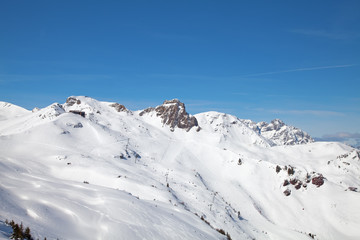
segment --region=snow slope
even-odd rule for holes
[[[29,226],[35,238],[60,239],[227,239],[215,229],[222,229],[234,239],[310,239],[309,233],[314,234],[314,239],[360,239],[360,209],[360,194],[354,189],[360,186],[360,152],[343,144],[318,142],[291,146],[287,145],[276,146],[267,138],[259,134],[235,116],[214,112],[201,113],[194,116],[199,126],[184,129],[165,124],[162,117],[156,114],[139,114],[143,111],[132,112],[120,104],[98,101],[89,97],[73,96],[63,104],[54,104],[35,112],[29,112],[13,105],[0,104],[0,125],[0,220],[11,219]],[[295,183],[283,186],[286,181]],[[175,116],[170,112],[166,111],[169,116]],[[185,112],[182,116],[189,117]]]

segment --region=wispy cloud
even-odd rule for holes
[[[340,132],[337,133],[324,135],[323,136],[319,138],[315,138],[316,141],[331,141],[342,142],[356,147],[359,146],[360,146],[360,133],[359,133]]]
[[[269,109],[268,112],[278,114],[283,114],[300,115],[304,115],[323,116],[344,116],[345,114],[341,112],[332,111],[318,110],[285,110],[273,109]],[[259,111],[264,111],[264,109],[259,109]]]
[[[299,68],[291,69],[276,71],[267,72],[244,75],[241,77],[250,77],[257,76],[268,75],[293,72],[310,71],[319,70],[330,69],[341,68],[345,68],[357,66],[360,64],[347,64],[345,65],[337,65],[325,66],[313,67]]]
[[[354,138],[360,138],[360,133],[355,133],[343,132],[339,132],[334,134],[329,134],[323,135],[323,138],[333,139],[337,139]]]
[[[290,32],[298,34],[310,36],[319,37],[337,40],[341,40],[354,39],[359,37],[359,34],[350,33],[342,32],[333,32],[322,30],[301,29],[300,29],[293,29],[295,30],[291,30]]]

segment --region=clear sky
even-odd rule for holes
[[[0,0],[0,100],[10,102],[27,108],[44,107],[54,102],[63,103],[69,95],[85,95],[101,100],[118,102],[133,110],[159,105],[166,99],[178,98],[185,103],[188,111],[193,114],[212,110],[232,114],[242,118],[268,122],[277,117],[289,124],[302,128],[316,138],[325,135],[338,136],[341,131],[356,135],[360,130],[360,1],[200,1],[106,1],[78,0],[12,1]]]

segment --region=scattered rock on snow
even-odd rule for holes
[[[77,128],[82,128],[83,126],[80,122],[76,124],[72,127]]]
[[[291,179],[290,182],[293,186],[294,185],[299,181],[295,178],[293,179]]]
[[[289,189],[287,189],[283,192],[285,196],[289,196],[291,194],[291,190]]]
[[[283,186],[286,186],[290,184],[290,183],[287,179],[285,180],[284,181]]]
[[[319,187],[324,184],[324,177],[320,174],[319,176],[312,178],[312,184],[317,185],[315,186]]]
[[[355,187],[349,187],[347,188],[351,191],[357,192],[357,188]]]

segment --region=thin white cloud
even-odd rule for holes
[[[301,115],[305,115],[322,116],[344,116],[344,113],[333,111],[315,110],[284,110],[270,109],[269,112],[277,114],[282,114]]]
[[[360,147],[360,133],[359,133],[339,132],[338,133],[332,134],[326,134],[319,138],[315,138],[316,141],[331,141],[342,142],[349,145],[356,147]]]
[[[294,72],[309,71],[320,70],[329,69],[342,68],[346,68],[360,65],[358,64],[348,64],[344,65],[338,65],[326,66],[314,67],[300,68],[284,70],[268,72],[258,73],[250,74],[242,76],[243,77],[249,77],[267,75],[278,74],[283,73]]]
[[[360,133],[356,133],[342,132],[337,132],[339,133],[331,134],[327,134],[322,137],[324,138],[333,139],[337,138],[337,139],[354,138],[360,138]]]

